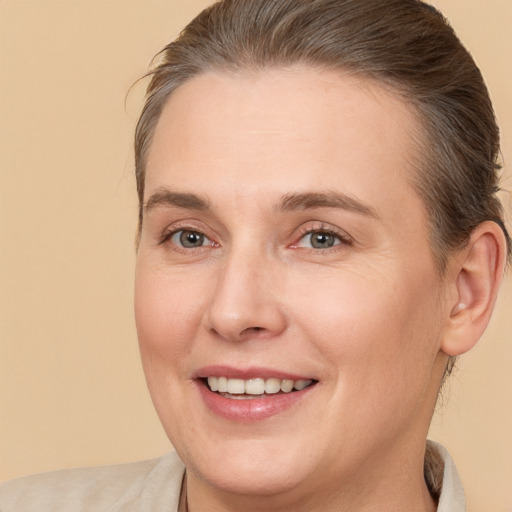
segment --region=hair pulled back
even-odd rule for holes
[[[417,175],[411,178],[426,207],[431,225],[431,243],[439,268],[443,269],[448,251],[463,247],[475,227],[486,219],[497,222],[505,232],[510,254],[510,239],[504,225],[502,205],[496,195],[499,189],[499,133],[488,92],[478,67],[441,14],[429,5],[417,0],[255,0],[225,0],[214,4],[202,12],[182,31],[181,35],[162,50],[152,71],[145,104],[135,133],[135,160],[141,224],[146,160],[153,133],[167,98],[178,87],[193,77],[209,71],[242,72],[301,64],[330,69],[341,69],[374,79],[388,86],[416,108],[424,131],[421,160]]]

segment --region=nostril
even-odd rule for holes
[[[257,326],[253,327],[249,327],[243,330],[241,334],[243,336],[251,335],[251,333],[253,334],[261,332],[267,330],[263,327]]]

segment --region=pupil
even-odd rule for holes
[[[328,248],[334,246],[334,236],[327,233],[318,233],[312,235],[311,241],[313,248]]]
[[[180,236],[180,240],[181,244],[185,247],[197,247],[203,245],[204,239],[204,235],[196,232],[188,231],[183,231]]]

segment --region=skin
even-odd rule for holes
[[[151,396],[166,432],[187,467],[187,491],[190,511],[280,510],[309,511],[435,511],[422,477],[425,440],[447,358],[470,347],[459,347],[456,334],[463,338],[461,316],[472,308],[474,281],[469,271],[459,278],[470,250],[454,259],[444,277],[438,274],[428,240],[428,224],[424,207],[408,180],[415,171],[419,126],[413,110],[375,82],[336,72],[294,67],[239,76],[208,73],[190,80],[171,94],[156,128],[147,164],[144,217],[137,257],[135,307],[142,360]],[[295,405],[264,420],[241,422],[220,417],[209,410],[198,391],[197,370],[210,364],[241,368],[259,366],[312,378],[319,382]],[[327,194],[351,198],[339,204],[283,206],[283,198],[292,194]],[[482,261],[495,251],[497,231],[490,228],[479,234]],[[182,229],[205,234],[204,245],[189,248],[179,245]],[[312,248],[310,234],[329,231],[335,244],[329,248]],[[175,194],[193,194],[207,204],[195,204]],[[502,258],[495,257],[493,271],[499,273]],[[486,308],[479,326],[489,321]]]

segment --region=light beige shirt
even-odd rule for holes
[[[25,477],[0,484],[0,512],[177,512],[182,479],[184,474],[184,465],[174,451],[162,457],[152,460],[120,465],[91,468],[69,469]],[[438,512],[465,512],[465,501],[464,492],[455,466],[447,451],[440,444],[432,443],[444,462],[443,486],[438,508]]]

